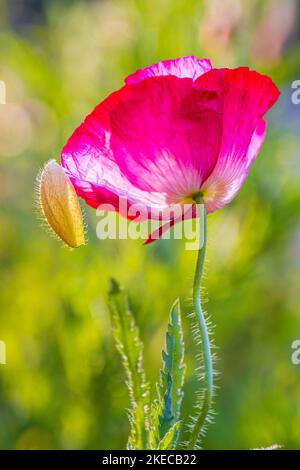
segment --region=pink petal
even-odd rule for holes
[[[164,223],[151,233],[143,244],[146,245],[150,244],[162,237],[164,233],[170,229],[177,223],[183,222],[185,220],[197,217],[197,209],[195,204],[189,204],[187,210],[185,207],[181,213],[175,214],[167,221],[169,222]]]
[[[124,81],[128,84],[132,84],[137,83],[145,79],[156,76],[175,76],[179,78],[190,78],[194,80],[213,68],[209,59],[196,59],[193,55],[184,57],[172,60],[166,60],[150,66],[144,69],[138,69],[135,73],[128,76]]]
[[[178,219],[172,218],[171,220],[166,223],[162,225],[151,233],[149,235],[145,242],[144,241],[143,245],[147,245],[152,243],[156,241],[160,238],[162,237],[162,235],[172,227],[173,227],[175,223],[181,222],[182,218]]]
[[[280,92],[269,77],[257,73],[243,67],[233,70],[225,69],[213,70],[199,78],[195,84],[200,89],[219,93],[223,102],[223,133],[220,153],[214,169],[201,188],[208,211],[213,211],[224,206],[234,198],[245,180],[252,165],[263,143],[266,133],[266,123],[263,119],[264,115],[277,100]]]
[[[197,192],[216,164],[222,136],[222,117],[220,113],[220,101],[216,92],[194,89],[192,80],[165,76],[142,81],[134,85],[128,85],[111,95],[92,112],[70,138],[62,153],[62,163],[73,183],[78,194],[94,207],[101,203],[111,203],[117,208],[118,196],[127,197],[130,204],[141,203],[158,208],[165,207]]]
[[[217,161],[222,135],[222,116],[220,112],[220,101],[217,93],[194,89],[192,80],[167,77],[157,77],[137,83],[132,89],[132,95],[118,105],[111,114],[111,124],[112,132],[110,144],[115,159],[121,171],[134,186],[150,193],[155,192],[164,194],[169,204],[176,203],[198,191],[213,169]]]
[[[164,61],[128,77],[127,85],[111,95],[92,112],[70,138],[62,153],[62,163],[77,192],[90,206],[97,207],[102,203],[110,203],[116,211],[119,207],[119,197],[128,198],[129,207],[136,203],[145,205],[149,214],[152,208],[161,211],[202,190],[208,211],[216,210],[231,201],[242,185],[263,143],[266,133],[266,123],[262,117],[279,97],[279,91],[269,78],[244,68],[234,70],[224,69],[207,71],[211,68],[209,61],[199,61],[191,56],[173,61]],[[148,243],[161,234],[178,220],[171,218],[169,224],[163,226],[149,238]]]
[[[162,194],[148,193],[139,189],[130,183],[126,177],[121,172],[115,161],[113,153],[110,147],[111,131],[110,114],[120,101],[125,99],[126,94],[131,91],[127,87],[123,87],[119,91],[112,94],[98,106],[95,109],[75,131],[68,141],[62,152],[62,165],[70,178],[76,190],[78,195],[85,199],[88,204],[95,208],[102,204],[110,204],[118,209],[119,201],[119,197],[128,198],[129,204],[140,203],[147,205],[165,206],[164,197]]]

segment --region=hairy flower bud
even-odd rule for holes
[[[65,172],[59,164],[54,160],[50,160],[41,171],[38,180],[38,186],[39,204],[45,219],[56,234],[61,239],[69,246],[73,248],[85,244],[85,238],[83,217],[78,198],[73,186]]]

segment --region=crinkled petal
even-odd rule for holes
[[[222,115],[220,111],[220,101],[217,93],[195,89],[192,80],[163,76],[143,81],[134,85],[127,85],[109,97],[93,111],[71,137],[62,152],[62,164],[80,196],[89,204],[96,208],[100,203],[110,203],[116,206],[119,196],[127,197],[130,203],[142,203],[148,206],[163,207],[175,203],[198,191],[215,166],[219,151],[222,133]]]
[[[209,59],[198,59],[193,56],[187,56],[172,60],[166,60],[150,66],[144,69],[138,69],[135,73],[128,76],[124,81],[128,84],[134,84],[151,77],[160,76],[175,76],[179,78],[190,78],[194,80],[213,68]]]
[[[192,79],[181,79],[170,77],[156,77],[141,82],[132,87],[132,94],[127,96],[111,113],[111,127],[112,131],[110,145],[115,159],[121,171],[134,186],[144,191],[164,194],[168,203],[177,203],[188,196],[198,192],[202,184],[208,177],[215,166],[218,156],[221,142],[223,121],[218,93],[204,90],[194,89]]]
[[[235,196],[244,182],[253,163],[258,154],[266,135],[266,123],[263,118],[265,114],[278,99],[280,92],[270,78],[243,67],[233,70],[225,69],[213,70],[199,78],[195,84],[199,89],[216,92],[222,97],[223,105],[223,133],[220,153],[214,169],[201,187],[208,211],[213,211],[222,207],[230,202]]]
[[[270,79],[246,68],[210,70],[210,63],[189,57],[173,61],[164,61],[128,77],[127,85],[111,95],[92,112],[69,140],[62,153],[62,165],[70,178],[78,194],[94,207],[102,203],[110,204],[118,211],[119,197],[127,198],[129,205],[136,203],[160,211],[202,190],[208,211],[216,210],[231,201],[242,185],[263,143],[266,133],[266,123],[263,118],[265,114],[278,98],[279,91]]]
[[[110,115],[112,111],[125,97],[128,92],[128,87],[124,87],[120,90],[112,94],[99,105],[95,109],[75,131],[68,141],[62,152],[61,162],[64,168],[79,195],[90,205],[95,208],[102,204],[110,204],[118,210],[120,197],[127,198],[129,204],[141,203],[147,206],[153,205],[158,207],[166,205],[164,195],[152,192],[151,194],[141,190],[130,183],[126,176],[122,174],[118,165],[115,160],[110,144],[111,136],[111,122]]]

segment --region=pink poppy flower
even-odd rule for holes
[[[228,204],[235,196],[241,187],[265,139],[267,126],[264,116],[281,94],[270,78],[244,67],[233,69],[213,69],[208,59],[199,60],[190,56],[172,60],[167,60],[138,71],[126,78],[124,86],[100,103],[71,136],[62,153],[62,165],[71,180],[78,195],[94,208],[102,204],[110,204],[118,211],[120,197],[126,198],[129,206],[138,203],[159,211],[192,198],[196,194],[202,193],[207,212],[211,212]]]

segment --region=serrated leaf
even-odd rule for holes
[[[160,380],[157,386],[157,397],[152,408],[151,419],[151,447],[155,449],[164,439],[167,433],[172,429],[179,419],[181,406],[183,395],[183,388],[185,368],[184,361],[184,345],[179,303],[178,299],[171,308],[170,319],[166,336],[166,349],[162,352],[163,364],[160,376]]]
[[[176,446],[177,441],[180,430],[181,421],[177,421],[169,430],[164,436],[163,438],[158,445],[157,449],[160,450],[174,450]]]
[[[129,419],[131,430],[127,448],[141,450],[149,448],[149,387],[146,381],[145,373],[143,367],[143,345],[140,339],[138,329],[131,311],[129,307],[127,295],[115,280],[112,280],[109,296],[114,332],[117,348],[121,356],[126,373],[127,381],[131,404],[131,408],[129,411]]]

